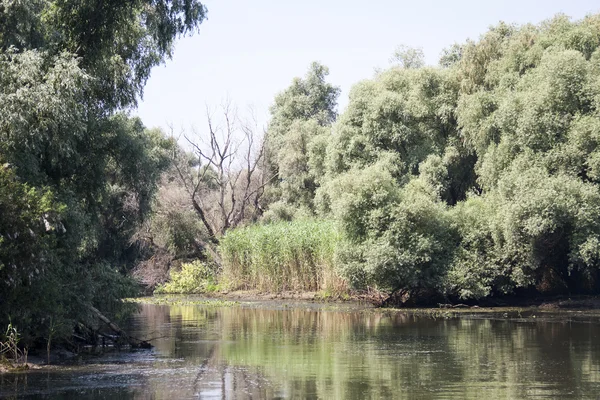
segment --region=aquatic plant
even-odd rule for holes
[[[19,346],[21,336],[16,327],[10,323],[9,323],[3,339],[0,343],[0,360],[10,363],[18,363],[23,362],[23,366],[27,364],[27,358],[28,350],[25,346],[22,350]]]
[[[347,287],[346,282],[336,271],[334,259],[335,251],[342,238],[334,223],[328,220],[318,220],[306,218],[288,222],[279,222],[263,225],[256,225],[230,231],[222,238],[219,249],[223,260],[223,277],[227,282],[231,282],[239,289],[256,289],[270,291],[293,290],[304,290],[308,291],[325,290],[338,293],[345,291]]]
[[[219,307],[228,307],[240,305],[240,302],[234,301],[215,299],[207,299],[189,298],[181,296],[164,296],[161,295],[157,296],[134,298],[129,298],[122,300],[129,303],[144,304],[178,306],[196,306]]]

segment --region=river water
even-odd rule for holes
[[[154,339],[155,348],[151,350],[108,352],[102,356],[77,359],[62,365],[24,373],[0,375],[0,397],[26,399],[254,399],[291,398],[352,399],[506,399],[537,398],[541,399],[600,398],[600,318],[597,314],[577,311],[554,314],[529,310],[491,313],[399,312],[384,312],[361,307],[304,303],[264,302],[222,307],[211,305],[140,305],[140,312],[130,319],[129,327],[135,336]]]

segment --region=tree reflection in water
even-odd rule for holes
[[[358,310],[339,310],[332,306],[296,305],[290,308],[280,303],[275,305],[223,307],[143,305],[130,327],[138,337],[157,337],[153,351],[109,354],[66,368],[0,376],[0,396],[47,398],[60,394],[61,398],[102,398],[143,399],[216,398],[239,399],[301,398],[490,398],[570,398],[593,397],[600,391],[600,320],[597,316],[580,317],[577,313],[556,315],[523,313],[509,319],[500,314],[465,315],[456,317]]]

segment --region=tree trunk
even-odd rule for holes
[[[135,338],[130,336],[125,332],[117,325],[100,312],[99,310],[94,307],[90,305],[88,308],[103,322],[114,332],[118,335],[126,340],[128,344],[135,348],[150,348],[153,346],[146,341]]]
[[[194,208],[196,212],[200,217],[202,221],[208,232],[210,240],[214,243],[218,243],[216,236],[205,215],[204,212],[193,196],[192,196],[191,200]]]

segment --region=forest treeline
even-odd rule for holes
[[[445,49],[438,66],[425,66],[422,51],[400,46],[392,58],[393,66],[353,86],[346,110],[337,115],[338,88],[327,81],[328,69],[317,63],[275,97],[266,133],[228,103],[208,113],[207,125],[196,132],[177,133],[145,128],[139,119],[130,117],[152,69],[171,55],[176,37],[196,32],[208,11],[195,0],[76,1],[72,0],[0,1],[0,327],[12,322],[30,342],[69,336],[75,326],[97,327],[95,308],[116,319],[126,311],[120,299],[137,293],[136,281],[153,288],[168,281],[169,273],[188,291],[246,288],[340,291],[370,288],[414,298],[442,297],[475,300],[526,290],[530,293],[598,292],[600,259],[600,14],[573,21],[562,15],[537,25],[497,25],[477,39]]]
[[[600,15],[591,15],[578,22],[560,14],[540,24],[519,26],[500,23],[476,40],[454,45],[443,52],[438,66],[425,66],[422,51],[400,46],[392,57],[392,66],[353,86],[347,107],[339,116],[335,109],[340,90],[326,80],[329,69],[315,62],[303,78],[295,78],[290,86],[275,97],[264,145],[258,153],[264,159],[251,177],[262,194],[246,205],[254,216],[229,225],[226,212],[207,212],[221,229],[218,241],[221,268],[218,272],[227,286],[270,290],[338,290],[342,288],[374,288],[388,293],[399,292],[402,298],[465,301],[518,293],[525,295],[598,292],[600,259],[600,113]],[[240,192],[237,172],[249,178],[250,168],[237,169],[227,193]],[[211,203],[234,207],[225,197]],[[190,279],[184,272],[175,274],[176,281]],[[323,279],[333,271],[339,279]],[[248,223],[256,226],[231,229]],[[199,223],[198,234],[207,230]]]

